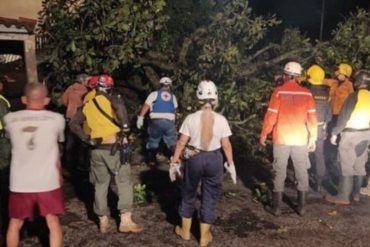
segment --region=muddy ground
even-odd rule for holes
[[[225,176],[224,185],[224,191],[217,210],[218,217],[212,229],[214,236],[214,240],[211,246],[328,246],[370,246],[370,199],[362,196],[360,204],[348,206],[336,206],[324,203],[321,197],[313,193],[308,196],[307,214],[303,217],[298,216],[294,210],[296,195],[292,185],[287,185],[286,194],[282,217],[274,217],[264,210],[263,204],[259,202],[243,181],[239,179],[237,185],[232,184],[229,177]],[[92,211],[92,192],[86,174],[82,172],[73,173],[65,179],[66,213],[61,218],[64,235],[64,246],[87,246],[91,247],[118,246],[198,246],[199,232],[198,224],[194,223],[192,227],[192,237],[190,241],[183,241],[174,235],[174,227],[180,220],[177,215],[177,207],[180,198],[178,184],[171,184],[168,178],[167,167],[164,163],[156,170],[149,169],[144,165],[132,165],[132,173],[136,184],[146,184],[149,203],[145,205],[135,205],[134,214],[134,219],[145,226],[145,231],[138,234],[125,234],[117,232],[118,220],[118,212],[112,211],[111,225],[109,233],[101,235],[98,231],[97,220]],[[47,246],[47,230],[41,218],[34,222],[26,224],[22,233],[22,246]],[[116,198],[113,191],[110,195],[110,205],[113,210],[117,198]],[[244,164],[244,169],[237,169],[248,171],[248,165]],[[198,216],[194,214],[194,222]]]

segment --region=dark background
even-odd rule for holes
[[[282,30],[289,27],[299,28],[302,33],[313,39],[319,39],[320,29],[320,23],[322,4],[323,0],[250,0],[249,3],[252,8],[254,13],[258,15],[275,14],[282,22],[277,29],[281,29],[276,33],[281,33]],[[358,7],[366,9],[370,9],[370,0],[325,0],[325,13],[323,33],[323,41],[332,38],[332,30],[336,27],[337,23],[343,21],[347,15]]]

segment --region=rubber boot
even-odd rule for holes
[[[108,216],[99,216],[99,228],[101,233],[107,233],[109,228],[109,220]]]
[[[178,226],[176,226],[175,230],[176,234],[180,236],[183,240],[190,240],[190,232],[192,220],[191,218],[184,218],[183,216],[182,221],[182,227]]]
[[[340,205],[349,205],[350,203],[350,197],[352,192],[353,186],[353,177],[351,176],[342,176],[341,179],[338,191],[338,194],[335,196],[327,195],[325,198],[326,201],[332,203]]]
[[[354,202],[359,202],[360,200],[360,191],[364,180],[364,176],[354,176],[353,180],[354,184],[352,196],[352,198]]]
[[[273,192],[272,199],[272,207],[268,207],[267,210],[269,212],[275,216],[279,216],[281,215],[281,211],[280,207],[282,202],[283,192]]]
[[[301,216],[303,216],[305,214],[306,210],[305,211],[306,197],[306,193],[307,195],[306,191],[298,191],[298,202],[297,213]]]
[[[157,158],[156,160],[157,149],[148,149],[147,152],[148,166],[152,168],[155,168],[157,165]]]
[[[143,227],[139,225],[132,221],[132,216],[131,212],[127,212],[129,213],[125,213],[121,214],[121,220],[119,228],[119,232],[127,233],[130,232],[137,233],[143,231]]]
[[[208,246],[209,243],[212,242],[213,237],[210,231],[210,229],[211,225],[209,224],[201,223],[200,226],[200,234],[201,232],[200,239],[200,246],[203,247]]]

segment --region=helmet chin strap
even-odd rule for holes
[[[107,94],[110,94],[112,90],[112,88],[108,87],[98,87],[98,90]]]

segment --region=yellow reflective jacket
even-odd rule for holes
[[[103,138],[103,141],[115,135],[120,131],[119,127],[113,123],[105,116],[101,113],[94,103],[93,100],[89,100],[84,106],[82,110],[86,118],[87,125],[91,131],[90,136],[92,138]],[[111,103],[108,98],[103,95],[98,95],[94,98],[101,109],[111,117],[116,119]]]
[[[357,97],[357,101],[355,105],[351,115],[348,121],[347,120],[346,128],[359,129],[368,129],[370,126],[369,127],[370,119],[370,92],[367,90],[359,90]]]
[[[96,96],[96,90],[94,89],[90,91],[85,95],[85,96],[83,100],[83,104],[85,104]],[[86,120],[83,124],[83,129],[85,133],[85,134],[89,135],[91,134],[91,130],[88,126]]]
[[[96,93],[96,90],[94,89],[92,90],[86,94],[83,100],[84,105],[86,103],[95,97]]]

